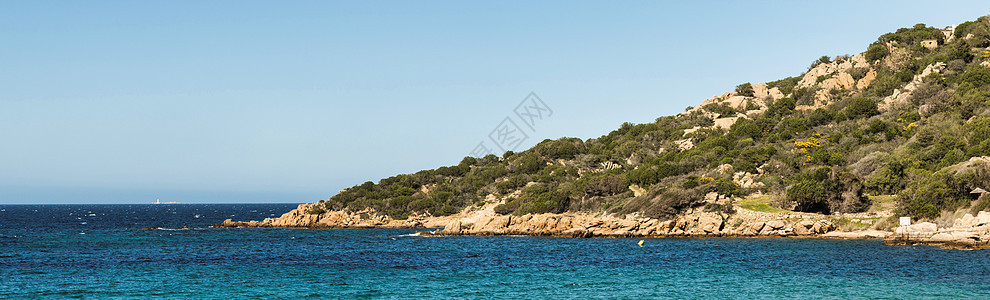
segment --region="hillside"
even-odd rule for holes
[[[933,221],[944,212],[971,207],[970,190],[990,187],[990,167],[985,160],[970,158],[990,155],[990,17],[981,18],[942,30],[920,24],[882,35],[861,54],[818,58],[804,74],[766,83],[742,83],[733,91],[712,97],[678,115],[660,117],[650,124],[626,124],[604,136],[591,139],[565,138],[545,140],[528,150],[475,158],[466,156],[459,164],[362,183],[307,207],[303,213],[318,216],[332,211],[373,212],[399,221],[414,216],[444,216],[492,204],[497,215],[520,215],[546,213],[632,214],[663,220],[672,218],[689,209],[731,214],[744,202],[764,209],[827,214],[863,212],[872,206],[870,195],[897,195],[872,199],[894,199],[895,214]]]

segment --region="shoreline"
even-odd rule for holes
[[[776,239],[780,238],[797,239],[852,240],[881,240],[885,246],[915,246],[919,245],[938,246],[945,249],[962,250],[969,250],[990,249],[990,241],[979,241],[969,242],[954,240],[935,240],[919,236],[903,237],[894,232],[873,230],[853,231],[835,231],[823,234],[808,234],[804,235],[788,234],[749,235],[745,234],[679,234],[645,235],[628,234],[620,235],[614,234],[594,235],[582,234],[578,235],[564,234],[530,233],[513,232],[493,233],[471,233],[451,234],[438,227],[365,226],[338,226],[334,227],[322,226],[247,226],[243,224],[249,222],[233,221],[229,223],[225,221],[225,223],[210,225],[215,228],[274,228],[308,230],[333,229],[424,229],[413,234],[420,237],[456,237],[460,236],[495,237],[543,237],[566,238],[631,238],[654,239],[709,239],[728,238],[751,239]]]
[[[212,227],[227,228],[240,228],[352,229],[373,228],[396,229],[434,229],[417,232],[422,236],[537,236],[583,238],[601,237],[612,238],[665,238],[688,237],[708,238],[725,237],[799,237],[837,239],[882,239],[893,233],[885,231],[869,230],[844,232],[826,216],[802,213],[774,213],[749,211],[727,214],[696,209],[691,209],[680,215],[664,220],[636,215],[616,215],[601,213],[574,213],[552,214],[500,215],[494,212],[495,202],[447,216],[412,216],[404,220],[397,220],[370,210],[356,212],[346,211],[328,211],[317,214],[309,213],[314,204],[303,204],[279,217],[252,221],[237,221],[229,219]]]
[[[727,214],[696,209],[690,209],[681,214],[665,220],[640,216],[636,214],[618,215],[599,213],[584,213],[501,215],[494,213],[495,202],[480,207],[470,208],[451,216],[412,216],[404,220],[397,220],[371,210],[355,212],[347,211],[326,211],[319,214],[309,213],[314,204],[303,204],[279,217],[252,221],[236,221],[228,219],[211,227],[224,228],[282,228],[305,229],[423,229],[428,231],[417,231],[417,235],[427,237],[454,236],[534,236],[580,238],[802,238],[831,239],[878,239],[890,246],[932,245],[952,249],[975,249],[990,248],[990,213],[982,212],[976,217],[967,215],[956,221],[954,228],[939,228],[933,223],[926,222],[898,227],[893,232],[873,229],[849,231],[843,231],[833,222],[837,216],[789,212],[762,212],[737,209],[737,213]]]

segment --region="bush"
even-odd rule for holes
[[[868,199],[862,194],[863,186],[853,175],[847,172],[841,172],[828,167],[819,167],[800,174],[794,184],[786,190],[786,200],[794,204],[796,211],[830,214],[837,212],[856,212],[861,211],[868,207]]]
[[[586,184],[584,190],[587,195],[592,196],[610,196],[622,193],[628,190],[629,184],[625,182],[622,177],[615,175],[606,175],[590,182]]]
[[[702,107],[704,110],[718,114],[721,117],[727,117],[736,116],[737,110],[725,104],[719,103],[717,104],[709,104]]]
[[[864,55],[867,60],[872,63],[873,62],[884,58],[889,55],[889,51],[885,45],[881,42],[877,41],[878,42],[871,43],[868,48]]]
[[[776,87],[783,93],[781,94],[787,95],[791,94],[794,88],[800,80],[802,78],[795,76],[767,83],[768,88],[772,88]]]
[[[809,66],[809,70],[813,68],[818,65],[825,63],[831,63],[831,60],[829,56],[822,56],[819,58]]]
[[[752,97],[754,96],[754,91],[753,87],[751,83],[750,84],[749,82],[738,85],[735,90],[739,96]]]
[[[307,209],[306,212],[308,214],[317,215],[321,215],[327,211],[324,205],[320,204],[316,204]]]
[[[552,160],[561,159],[573,159],[576,154],[578,154],[579,150],[575,143],[582,143],[580,139],[561,139],[557,140],[545,140],[533,148],[540,155]]]
[[[969,84],[973,87],[978,87],[990,84],[990,68],[983,67],[979,66],[974,66],[976,67],[972,67],[964,73],[959,77],[959,84]]]
[[[810,126],[818,126],[826,124],[834,120],[835,118],[836,112],[831,110],[827,110],[822,108],[819,108],[814,111],[808,116],[808,122]]]
[[[877,103],[872,99],[864,97],[859,97],[851,100],[849,104],[848,104],[843,111],[847,116],[852,117],[868,117],[873,116],[879,114]]]
[[[943,210],[956,208],[961,205],[960,200],[964,199],[964,193],[969,192],[955,189],[956,184],[951,176],[945,172],[937,172],[922,180],[911,181],[908,185],[902,192],[898,194],[898,198],[902,200],[903,213],[919,219],[934,219],[938,217]]]
[[[561,213],[565,211],[570,203],[570,198],[568,194],[561,189],[552,189],[546,186],[540,185],[534,185],[524,189],[520,197],[513,200],[507,203],[498,205],[494,209],[496,213],[504,215],[511,214],[520,215],[529,214],[552,213]]]
[[[517,159],[515,161],[516,167],[514,170],[515,173],[526,174],[534,174],[544,167],[546,164],[542,162],[538,155],[532,152],[530,152],[521,156],[517,156]]]
[[[760,128],[755,121],[749,119],[743,118],[739,118],[730,128],[729,133],[736,137],[747,137],[752,138],[756,140],[761,138],[763,133]]]
[[[686,209],[696,207],[700,205],[702,200],[702,196],[699,192],[695,190],[675,188],[666,189],[661,192],[638,198],[632,200],[623,209],[625,213],[638,212],[642,212],[644,216],[664,220],[669,219],[679,214]]]
[[[666,163],[659,163],[661,164],[649,165],[644,165],[632,170],[627,173],[627,179],[630,184],[636,184],[645,187],[658,183],[662,179],[676,174],[677,169],[673,165]]]

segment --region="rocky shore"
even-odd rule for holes
[[[981,210],[976,216],[969,214],[955,220],[950,228],[938,228],[936,223],[924,222],[911,225],[898,227],[895,231],[884,239],[885,245],[938,245],[946,248],[965,249],[986,248],[990,247],[990,213]]]
[[[990,248],[990,212],[980,212],[975,216],[968,214],[955,220],[951,227],[940,228],[934,223],[926,222],[897,227],[894,232],[875,230],[842,231],[833,221],[836,216],[791,212],[762,212],[746,210],[738,207],[733,215],[694,209],[670,220],[642,217],[634,214],[621,216],[616,215],[583,213],[555,214],[500,215],[495,213],[493,204],[463,211],[454,215],[442,217],[413,216],[405,220],[397,220],[370,210],[356,212],[332,211],[315,214],[308,213],[314,204],[301,204],[295,209],[277,218],[269,218],[259,221],[236,221],[229,219],[213,227],[230,228],[244,227],[253,228],[408,228],[433,229],[419,233],[424,236],[493,236],[516,235],[568,237],[582,238],[595,237],[800,237],[854,239],[883,239],[885,245],[934,245],[956,249]],[[888,216],[883,213],[865,216]]]
[[[344,211],[331,211],[318,214],[308,214],[313,204],[302,204],[295,209],[277,218],[269,218],[259,221],[236,221],[229,219],[214,227],[289,228],[431,228],[436,230],[422,232],[422,235],[437,236],[482,235],[486,236],[505,235],[553,236],[562,237],[777,237],[868,238],[883,238],[890,233],[875,231],[841,232],[836,224],[823,215],[790,212],[784,213],[772,213],[740,210],[733,214],[725,214],[694,209],[670,220],[662,220],[634,215],[622,215],[580,213],[558,214],[499,215],[494,212],[494,203],[453,215],[442,217],[411,217],[405,220],[396,220],[373,211],[348,212]]]

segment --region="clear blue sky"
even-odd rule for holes
[[[984,1],[830,1],[826,2],[648,1],[639,2],[527,1],[112,1],[4,1],[0,11],[0,203],[148,203],[158,199],[188,203],[221,202],[308,202],[329,197],[341,189],[370,180],[458,163],[503,120],[528,93],[536,92],[555,113],[539,122],[521,148],[526,148],[545,138],[602,136],[625,122],[642,123],[679,112],[740,83],[769,81],[799,74],[819,56],[860,53],[881,34],[918,23],[941,27],[974,19],[989,12]]]

